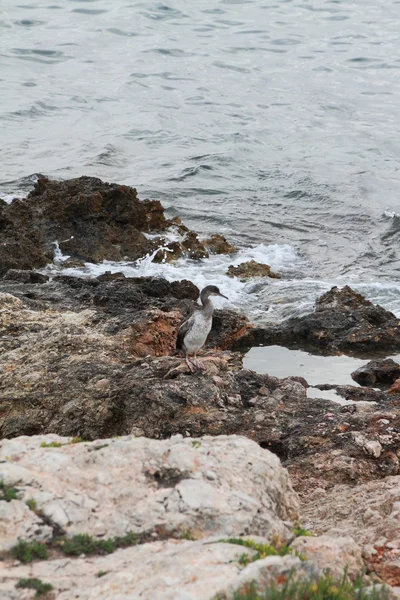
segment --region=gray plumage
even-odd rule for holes
[[[191,316],[182,323],[179,329],[177,337],[176,346],[177,350],[184,350],[186,357],[186,362],[193,373],[195,368],[201,369],[205,367],[196,357],[197,352],[202,348],[205,343],[212,326],[212,321],[214,308],[209,296],[214,295],[225,297],[216,286],[209,285],[202,290],[200,296],[202,307],[198,308]],[[194,359],[191,361],[188,354],[194,354]]]

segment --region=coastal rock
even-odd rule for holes
[[[315,493],[311,487],[302,496],[302,520],[305,527],[311,528],[316,535],[340,536],[351,536],[357,543],[363,547],[363,554],[368,570],[374,572],[386,582],[393,586],[400,586],[400,475],[357,485],[336,485],[325,493]]]
[[[0,295],[2,318],[0,328],[0,436],[9,438],[44,433],[78,436],[88,440],[132,433],[158,439],[177,434],[193,436],[235,434],[244,435],[277,454],[290,470],[293,480],[301,492],[317,475],[320,487],[328,487],[336,483],[366,481],[399,473],[400,423],[399,396],[383,394],[379,405],[362,402],[347,407],[321,399],[307,399],[307,382],[294,378],[279,379],[268,375],[260,375],[242,368],[242,356],[237,353],[206,350],[202,358],[206,367],[205,372],[192,375],[181,356],[154,356],[168,351],[175,338],[172,333],[190,300],[173,298],[168,282],[148,279],[137,285],[116,274],[87,282],[73,278],[36,285],[43,306],[45,293],[53,295],[64,308],[28,309],[25,303],[37,305],[38,299],[21,299],[6,293]],[[70,303],[92,306],[95,297],[95,307],[77,311],[65,309]],[[184,283],[177,289],[190,295],[193,289]],[[34,289],[33,284],[11,283],[14,287]],[[164,288],[170,291],[167,296],[159,296]],[[165,335],[158,337],[158,329],[162,326]]]
[[[199,240],[197,234],[189,230],[177,219],[166,219],[161,202],[154,200],[139,201],[135,188],[101,181],[95,177],[84,177],[62,181],[53,181],[41,176],[26,199],[16,199],[9,204],[0,199],[0,231],[2,242],[0,249],[0,276],[5,274],[9,269],[26,270],[43,267],[55,257],[56,247],[60,249],[63,255],[70,256],[70,264],[82,264],[86,262],[133,260],[152,254],[161,245],[165,245],[169,251],[159,251],[154,258],[160,262],[184,256],[194,259],[208,257],[208,251],[205,244]],[[182,241],[172,243],[169,247],[162,235],[171,228],[178,232]],[[223,249],[223,241],[217,236],[208,246]],[[225,240],[225,251],[230,247]]]
[[[243,279],[254,277],[261,277],[280,278],[280,275],[272,271],[270,266],[266,264],[259,263],[253,260],[244,262],[235,267],[234,265],[229,266],[227,273],[230,277],[237,277]]]
[[[400,379],[396,379],[395,381],[388,391],[389,394],[400,394]]]
[[[211,254],[233,254],[238,250],[235,246],[229,243],[223,235],[219,234],[215,234],[209,237],[203,242],[205,246]]]
[[[237,347],[249,347],[255,345],[281,345],[291,348],[299,348],[333,354],[344,352],[355,355],[400,351],[400,322],[394,314],[380,306],[372,303],[346,285],[342,290],[334,286],[329,292],[322,295],[316,302],[315,311],[302,317],[292,317],[278,325],[267,328],[255,328],[250,332],[246,333],[237,343]]]
[[[311,560],[323,571],[329,569],[332,576],[336,579],[340,579],[343,575],[344,570],[347,569],[347,575],[350,580],[354,581],[361,575],[364,568],[361,547],[350,537],[331,537],[324,535],[318,537],[310,536],[298,537],[293,543],[291,547],[301,555],[306,557]]]
[[[177,436],[161,441],[131,436],[71,444],[72,439],[54,436],[21,437],[0,442],[0,480],[17,490],[18,499],[5,504],[27,511],[25,501],[34,499],[36,515],[43,521],[34,528],[30,523],[30,539],[43,539],[46,522],[69,536],[85,532],[98,537],[122,536],[128,531],[145,535],[179,537],[189,530],[196,538],[210,535],[230,537],[252,533],[263,536],[270,541],[276,536],[286,542],[291,536],[291,521],[298,519],[298,500],[285,470],[277,457],[246,438],[235,436],[206,437],[194,439]],[[6,515],[1,524],[5,532],[4,540],[17,539],[21,532],[15,524],[17,517],[9,520]],[[2,540],[3,550],[10,544]]]
[[[383,386],[387,387],[394,383],[400,376],[400,365],[392,359],[384,359],[380,360],[374,360],[369,362],[351,373],[352,379],[361,385],[374,387],[379,386]]]
[[[242,567],[239,561],[244,547],[222,542],[214,537],[195,542],[176,540],[149,543],[121,550],[107,556],[81,557],[72,560],[66,558],[35,562],[27,567],[23,565],[0,567],[0,592],[3,600],[21,600],[21,590],[14,588],[20,579],[36,578],[53,586],[52,595],[53,600],[68,600],[72,597],[78,600],[92,600],[99,598],[106,600],[122,600],[128,598],[140,598],[144,600],[195,600],[233,600],[235,591],[255,583],[262,589],[273,584],[282,584],[291,575],[294,580],[317,578],[322,574],[313,564],[293,556],[271,556]]]

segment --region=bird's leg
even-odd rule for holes
[[[194,353],[194,357],[193,362],[197,369],[204,371],[205,370],[205,366],[203,362],[201,360],[197,359],[196,353]]]
[[[189,357],[188,353],[186,353],[186,356],[185,361],[191,372],[192,373],[194,373],[196,369],[195,366],[194,361],[192,362]]]

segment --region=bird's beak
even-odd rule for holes
[[[224,295],[220,293],[218,295],[228,300],[230,299]]]

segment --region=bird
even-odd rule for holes
[[[213,295],[229,299],[222,294],[217,286],[212,285],[208,285],[201,291],[200,296],[202,307],[197,308],[193,314],[180,325],[177,336],[176,345],[176,350],[183,350],[185,353],[185,360],[191,372],[193,373],[197,370],[204,370],[204,363],[197,359],[196,355],[205,343],[212,326],[214,307],[209,297]],[[188,354],[193,354],[194,358],[191,360]]]

